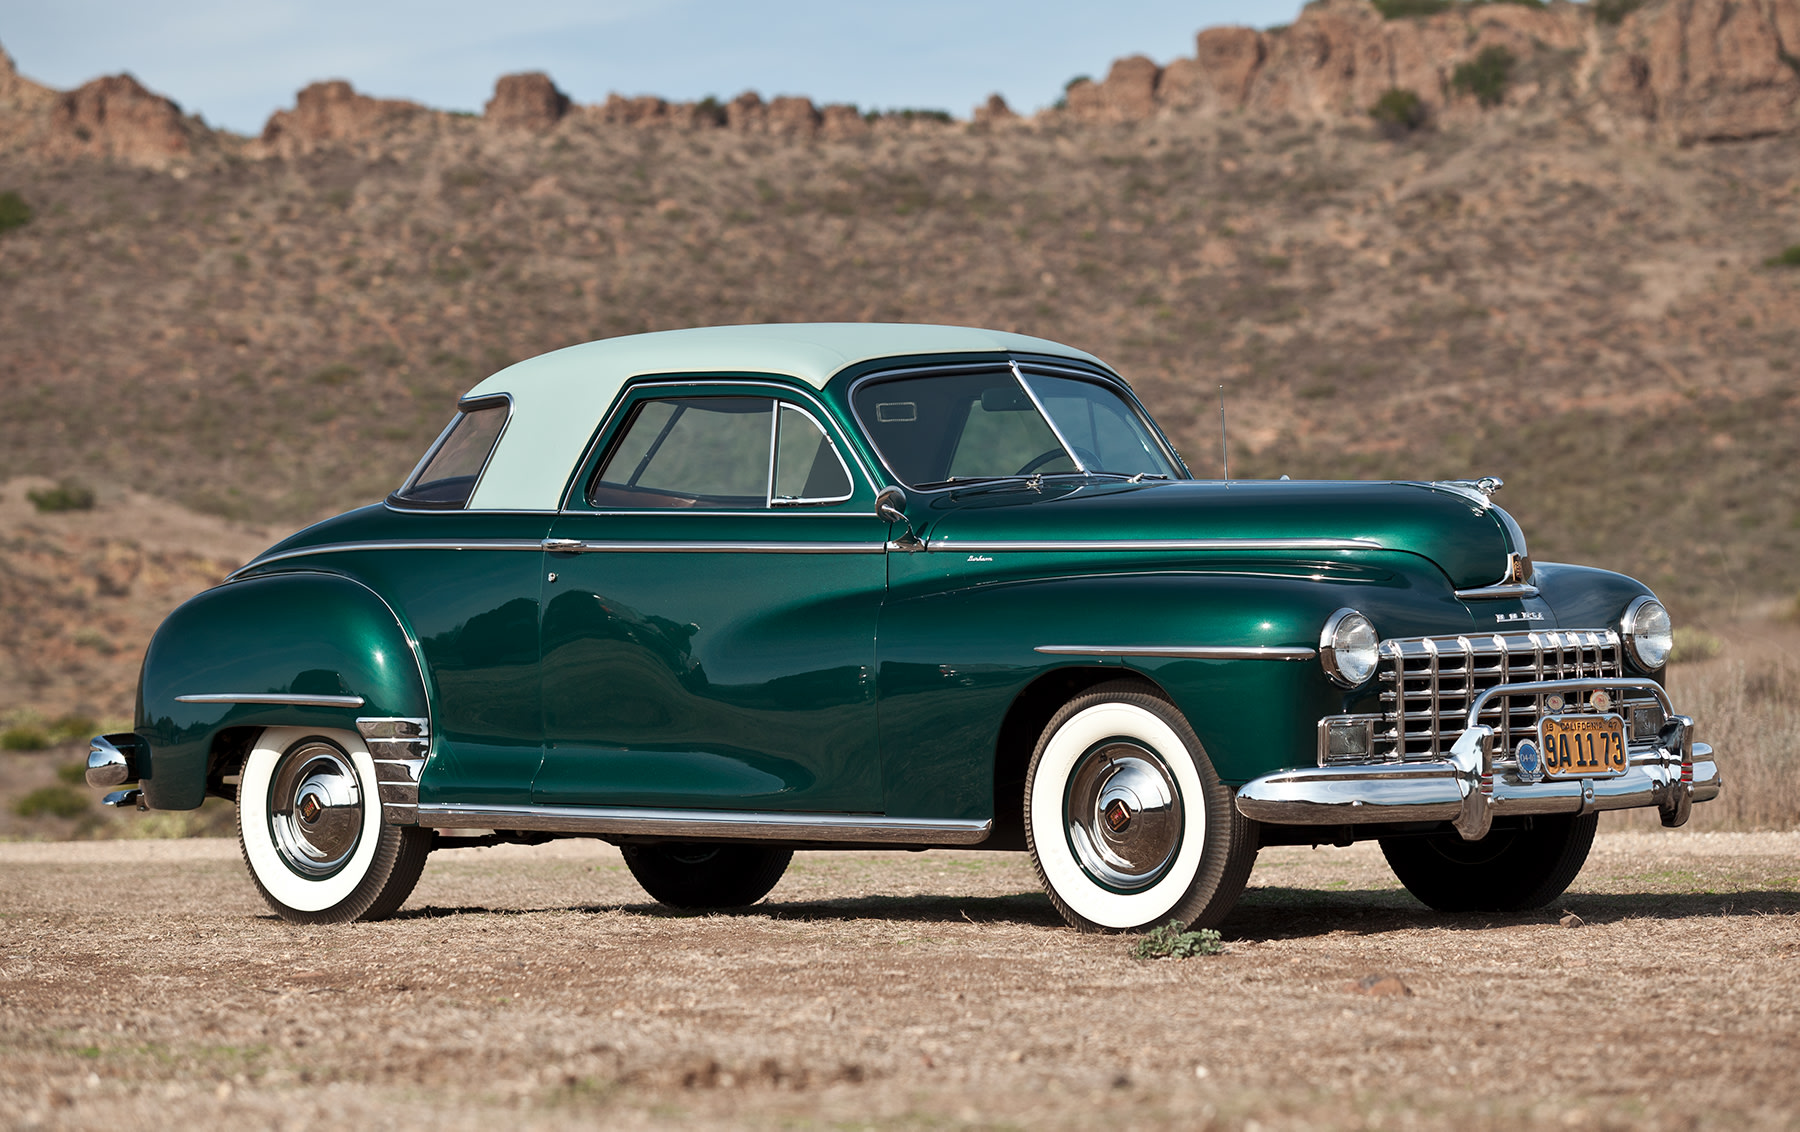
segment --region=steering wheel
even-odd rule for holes
[[[1065,457],[1069,454],[1059,447],[1044,452],[1030,460],[1016,471],[1014,475],[1029,475],[1044,465],[1059,457]],[[1085,448],[1075,447],[1073,451],[1077,459],[1084,465],[1091,467],[1099,463],[1099,456]]]

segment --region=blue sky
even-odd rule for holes
[[[501,73],[544,69],[579,102],[601,101],[609,91],[693,99],[710,94],[728,98],[746,89],[885,108],[941,108],[962,116],[996,90],[1022,111],[1050,103],[1074,74],[1100,74],[1120,54],[1145,53],[1160,61],[1191,53],[1195,31],[1216,24],[1274,25],[1292,21],[1302,0],[1142,0],[1111,4],[1016,0],[914,0],[905,4],[860,4],[850,0],[771,0],[758,4],[703,0],[535,0],[509,4],[486,0],[184,0],[0,0],[0,42],[27,76],[63,89],[100,75],[125,71],[216,125],[253,133],[310,80],[345,77],[366,93],[415,99],[445,109],[480,110]]]

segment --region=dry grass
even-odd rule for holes
[[[265,1127],[934,1129],[938,1128],[1435,1129],[1783,1129],[1800,1117],[1792,1048],[1800,1013],[1798,834],[1602,834],[1583,876],[1557,906],[1525,916],[1437,916],[1399,890],[1376,848],[1266,850],[1218,954],[1179,961],[1131,959],[1132,938],[1076,934],[1060,924],[1019,853],[802,853],[768,900],[738,915],[678,916],[645,901],[613,848],[588,841],[436,854],[409,906],[392,922],[331,927],[290,926],[266,914],[230,841],[0,847],[0,1086],[10,1127],[174,1129]]]
[[[1703,721],[1699,736],[1720,750],[1725,789],[1718,800],[1696,809],[1697,828],[1727,830],[1782,830],[1800,827],[1800,667],[1784,659],[1754,670],[1743,659],[1708,666],[1690,676],[1678,668],[1670,684],[1681,711]]]

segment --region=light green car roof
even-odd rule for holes
[[[561,490],[596,427],[628,380],[647,374],[755,373],[787,376],[820,388],[845,367],[873,359],[935,354],[997,352],[1048,354],[1098,362],[1092,355],[1045,339],[977,328],[904,324],[825,323],[744,325],[677,330],[613,338],[560,349],[511,365],[473,387],[466,397],[508,394],[514,403],[510,421],[470,501],[470,510],[556,510]]]

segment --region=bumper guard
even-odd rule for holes
[[[1281,771],[1255,779],[1239,790],[1236,805],[1246,817],[1273,824],[1334,825],[1449,821],[1466,841],[1485,838],[1495,816],[1570,813],[1657,806],[1664,826],[1675,827],[1686,823],[1693,803],[1716,798],[1722,785],[1711,747],[1694,741],[1694,720],[1674,714],[1665,689],[1643,678],[1595,678],[1503,684],[1483,691],[1469,707],[1466,724],[1446,758],[1426,761],[1318,766]],[[1668,720],[1653,743],[1629,749],[1627,770],[1618,776],[1524,781],[1510,753],[1495,754],[1493,728],[1477,722],[1488,701],[1498,696],[1599,691],[1651,692],[1660,702]]]

